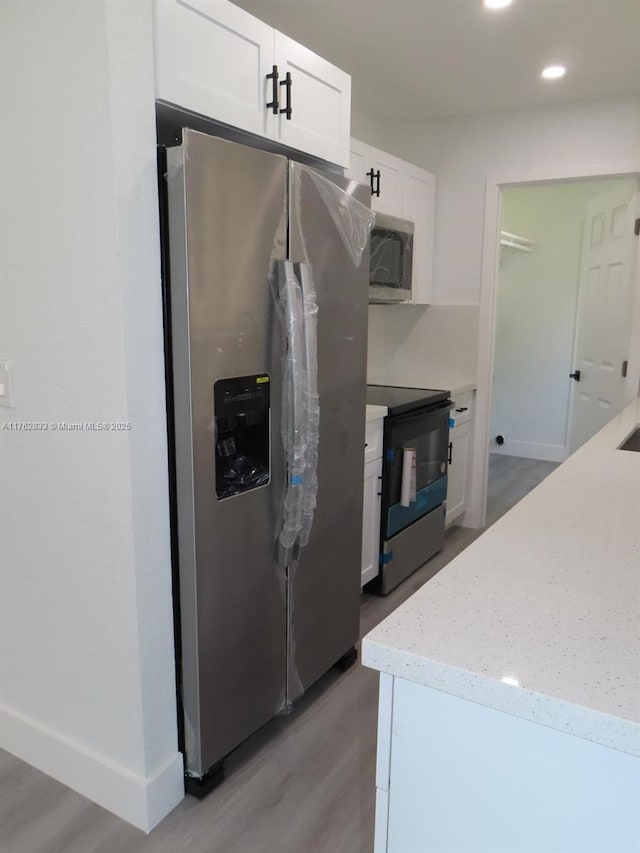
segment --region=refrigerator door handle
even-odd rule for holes
[[[304,546],[308,544],[313,524],[318,488],[318,480],[317,476],[319,435],[320,409],[318,386],[317,321],[318,307],[311,266],[307,263],[296,263],[294,269],[300,288],[302,300],[302,327],[304,368],[301,374],[303,385],[303,421],[305,452],[305,467],[303,489],[301,526],[297,544],[296,558]]]
[[[284,447],[287,475],[281,527],[278,538],[279,548],[278,560],[282,567],[287,567],[292,560],[293,552],[302,524],[303,492],[305,469],[305,441],[303,387],[304,355],[303,328],[303,301],[300,285],[296,277],[292,260],[286,260],[278,263],[279,300],[285,331],[285,342],[282,409],[282,438]]]

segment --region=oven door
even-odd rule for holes
[[[454,404],[445,402],[436,407],[431,407],[386,419],[382,506],[382,530],[384,539],[390,538],[444,502],[446,498],[447,481],[449,431],[449,412]],[[404,448],[416,448],[416,500],[407,507],[400,505]]]

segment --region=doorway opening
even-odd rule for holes
[[[488,450],[486,525],[493,523],[615,415],[628,400],[626,385],[636,275],[635,264],[637,238],[634,233],[635,218],[640,214],[637,177],[616,177],[503,187],[499,258],[496,277],[493,369]]]

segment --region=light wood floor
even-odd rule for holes
[[[148,836],[0,749],[0,853],[216,853],[371,853],[373,845],[378,674],[361,666],[359,662],[345,673],[330,672],[296,705],[291,715],[274,720],[237,750],[227,762],[227,780],[203,802],[188,797]],[[363,595],[362,634],[367,632],[476,538],[478,532],[454,527],[447,535],[443,551],[386,598]]]
[[[486,526],[489,527],[540,483],[554,470],[558,467],[558,463],[509,456],[498,454],[491,454],[489,465]]]
[[[292,714],[272,721],[236,751],[227,761],[227,780],[203,802],[188,797],[148,836],[0,749],[0,853],[250,853],[372,853],[373,843],[378,674],[358,664],[345,673],[329,672],[296,706]],[[557,466],[551,463],[493,455],[490,464],[488,510],[488,525],[495,521]],[[476,538],[479,532],[455,527],[447,533],[444,550],[387,597],[363,596],[361,634],[369,631]]]

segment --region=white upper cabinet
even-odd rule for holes
[[[156,94],[157,98],[259,135],[272,136],[274,114],[266,108],[267,93],[272,91],[266,76],[272,71],[274,50],[273,29],[226,0],[157,0],[155,19],[156,63]]]
[[[352,138],[350,151],[351,157],[347,177],[369,184],[372,190],[372,208],[376,211],[411,221],[414,225],[414,241],[411,303],[426,305],[432,302],[433,283],[434,216],[436,179],[434,175],[412,164]]]
[[[434,218],[435,210],[435,177],[430,173],[406,163],[402,176],[402,217],[415,223],[414,240],[412,291],[412,302],[416,304],[430,304],[433,297]]]
[[[348,167],[346,171],[346,176],[359,182],[371,185],[371,176],[366,173],[371,169],[370,156],[371,147],[354,139],[350,139],[350,159]]]
[[[400,159],[370,146],[355,139],[351,139],[350,148],[350,160],[347,176],[353,179],[369,185],[372,190],[372,209],[381,212],[400,217],[401,213],[402,170],[405,165]]]
[[[344,166],[349,164],[350,104],[350,77],[306,48],[275,30],[227,0],[155,0],[156,98],[227,124],[280,142],[316,157]]]
[[[275,30],[275,63],[279,72],[280,107],[275,138],[287,146],[312,154],[325,160],[345,166],[349,165],[351,77],[305,47]]]
[[[372,197],[372,209],[398,217],[402,217],[402,191],[403,169],[406,164],[402,160],[384,152],[371,148],[370,163],[374,173],[374,193]]]

